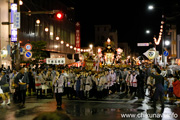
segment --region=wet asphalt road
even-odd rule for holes
[[[157,108],[155,112],[155,109],[151,107],[152,103],[150,102],[148,96],[147,98],[138,100],[137,98],[132,99],[121,94],[120,98],[118,94],[114,94],[109,96],[105,99],[101,100],[92,99],[88,100],[68,100],[64,95],[63,100],[62,110],[59,110],[62,112],[68,115],[73,120],[118,120],[122,119],[127,120],[125,119],[132,120],[130,119],[137,120],[149,120],[147,119],[154,120],[162,120],[160,119],[167,120],[179,120],[180,118],[180,107],[173,103],[175,102],[166,100],[165,103],[165,107],[162,112],[162,110],[160,104],[157,104]],[[35,117],[44,112],[52,112],[57,111],[55,99],[37,99],[34,97],[27,97],[26,103],[26,107],[24,108],[20,108],[17,104],[13,104],[13,103],[9,106],[0,106],[0,120],[31,120]],[[133,115],[131,116],[124,116],[122,115],[126,114]],[[157,115],[162,115],[162,119],[160,116]],[[152,116],[155,114],[156,112],[156,116]]]

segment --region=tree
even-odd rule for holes
[[[46,42],[44,41],[35,41],[31,42],[32,46],[32,50],[33,56],[31,57],[35,58],[35,62],[38,63],[39,61],[40,60],[45,59],[47,56],[46,52],[44,51],[46,48]]]

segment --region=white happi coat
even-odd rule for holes
[[[68,80],[70,83],[71,84],[67,86],[69,87],[73,87],[75,80],[75,75],[73,73],[69,73],[69,77]]]
[[[131,73],[130,80],[130,86],[135,87],[137,87],[137,79],[136,78],[137,74],[133,76]]]
[[[65,82],[64,80],[65,84],[65,87],[71,87],[71,85],[72,87],[71,82],[69,78],[69,74],[65,73],[64,74],[64,78]]]
[[[87,78],[85,80],[85,91],[89,91],[93,88],[91,87],[92,85],[92,80],[91,76],[87,76]]]
[[[112,73],[114,74],[109,74],[110,80],[110,86],[113,86],[116,82],[116,73]]]
[[[45,79],[43,75],[45,75],[41,73],[39,76],[39,79],[43,85],[45,83]]]
[[[56,93],[63,93],[64,91],[64,75],[60,75],[57,79],[57,77],[54,77],[53,84],[55,86],[54,91]]]
[[[102,91],[103,89],[103,77],[99,77],[101,78],[96,78],[95,80],[97,87],[97,91]]]
[[[35,78],[35,88],[37,89],[41,89],[42,88],[40,76],[38,75],[36,75]]]
[[[108,80],[106,76],[102,76],[103,88],[104,89],[108,89]]]

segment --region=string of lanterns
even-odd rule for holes
[[[165,21],[161,21],[161,23],[159,35],[158,39],[155,37],[153,38],[156,45],[159,45],[161,41],[162,37],[163,30],[164,22]],[[164,18],[164,15],[161,17]]]
[[[62,40],[60,42],[61,45],[65,44],[65,46],[71,48],[69,49],[73,49],[73,47],[75,51],[80,52],[89,52],[90,50],[91,49],[86,49],[76,48],[75,46],[71,45],[70,44],[65,42]],[[49,32],[49,28],[47,27],[45,27],[45,32]],[[57,36],[55,38],[57,41],[61,39],[59,38],[61,37]],[[50,31],[50,35],[53,35],[52,31],[51,33]],[[56,44],[55,48],[59,47],[57,46]]]

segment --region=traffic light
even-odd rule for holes
[[[55,18],[58,20],[62,20],[64,16],[65,15],[61,12],[57,12],[55,15]]]

